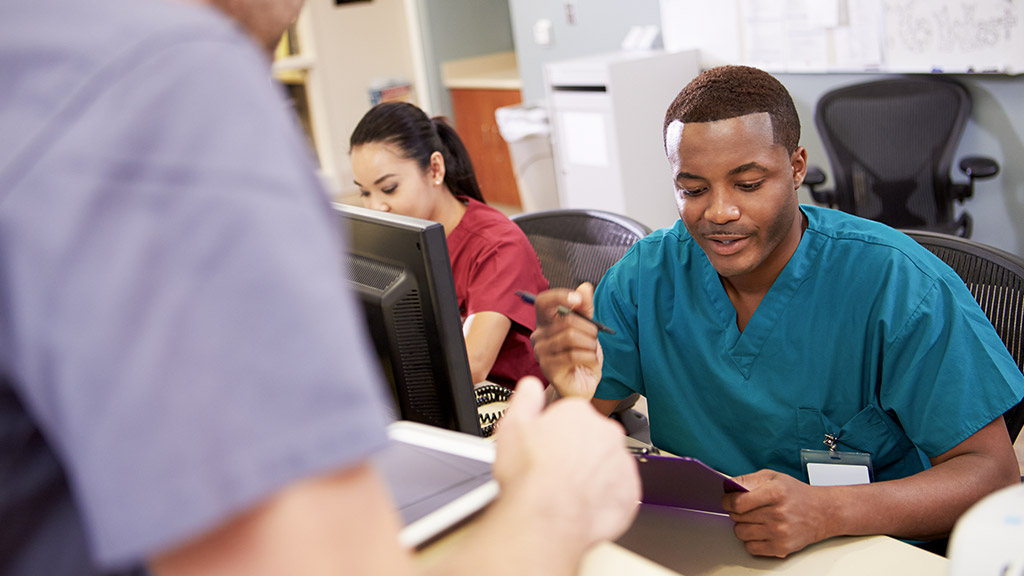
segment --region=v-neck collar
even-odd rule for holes
[[[780,319],[790,305],[795,294],[813,270],[822,245],[821,236],[813,232],[816,222],[814,217],[801,209],[808,221],[808,225],[801,238],[799,245],[756,309],[742,333],[737,326],[737,312],[729,298],[718,274],[702,250],[700,259],[703,272],[703,285],[724,329],[724,338],[727,350],[744,378],[748,378],[752,365]]]

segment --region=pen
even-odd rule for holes
[[[617,332],[603,324],[572,309],[559,305],[557,309],[558,313],[563,316],[571,313],[591,323],[599,329],[597,330],[613,335]],[[515,294],[521,298],[526,302],[530,304],[535,304],[536,299],[536,295],[520,290],[516,290]]]
[[[638,457],[650,455],[660,455],[660,450],[653,446],[648,447],[644,446],[627,446],[628,450],[633,454]]]

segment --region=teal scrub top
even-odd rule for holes
[[[1024,396],[1024,377],[970,292],[956,273],[914,240],[886,226],[833,210],[800,206],[809,221],[798,248],[741,333],[738,329],[735,311],[716,271],[680,221],[641,240],[605,275],[595,295],[596,317],[617,332],[599,335],[605,358],[597,398],[620,399],[635,391],[647,396],[653,444],[678,455],[693,456],[733,476],[767,468],[804,479],[800,449],[824,449],[825,433],[839,435],[839,450],[871,453],[876,481],[906,477],[929,466],[924,457],[940,456],[1001,415]]]

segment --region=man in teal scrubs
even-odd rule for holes
[[[987,493],[1017,481],[1017,465],[1001,414],[1024,396],[1024,377],[958,275],[913,240],[886,226],[836,211],[798,205],[797,194],[807,168],[806,150],[799,145],[799,119],[786,88],[768,74],[748,67],[723,67],[707,71],[685,87],[667,111],[664,136],[681,220],[639,242],[603,279],[595,297],[589,284],[574,291],[551,291],[539,296],[534,349],[559,395],[591,397],[596,408],[607,414],[624,397],[636,391],[647,396],[653,443],[673,453],[696,457],[737,478],[751,492],[726,496],[724,505],[736,523],[735,532],[752,554],[784,556],[817,541],[840,534],[885,534],[920,540],[946,536],[960,513]],[[801,449],[824,450],[826,441],[842,454],[870,453],[874,484],[809,486]],[[616,331],[599,337],[592,325],[556,311],[559,304],[590,314]]]

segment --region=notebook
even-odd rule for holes
[[[498,486],[491,473],[494,457],[494,444],[485,439],[458,432],[406,421],[397,421],[388,426],[389,445],[372,458],[376,468],[385,480],[399,509],[404,526],[399,535],[401,544],[410,548],[422,546],[486,507],[498,495]]]

